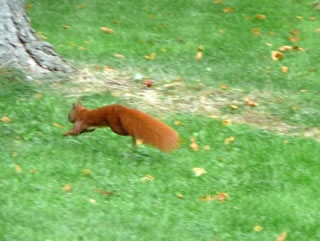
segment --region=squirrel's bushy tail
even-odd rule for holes
[[[135,138],[144,140],[143,142],[157,148],[164,152],[170,152],[179,147],[179,137],[177,133],[170,127],[164,123],[140,111],[122,106],[119,110],[118,114],[123,128],[129,133],[129,135]]]

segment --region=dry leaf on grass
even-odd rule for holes
[[[288,73],[288,67],[284,66],[281,66],[281,72],[284,73]]]
[[[201,168],[194,168],[193,167],[192,172],[195,176],[201,176],[207,173],[205,169]]]
[[[232,121],[230,120],[222,120],[223,125],[230,126],[228,125],[232,125]]]
[[[196,61],[197,60],[201,60],[203,56],[203,53],[200,51],[198,51],[195,56]]]
[[[106,195],[110,195],[114,193],[113,191],[109,191],[99,190],[95,189],[94,192],[100,193]]]
[[[53,122],[53,125],[58,128],[66,128],[64,126],[57,124],[59,123]]]
[[[294,47],[285,45],[280,47],[279,46],[279,50],[283,52],[286,51],[290,51],[294,49],[292,48]]]
[[[229,88],[230,87],[223,85],[225,84],[220,84],[220,88],[223,90],[225,90]]]
[[[144,56],[145,59],[150,60],[154,60],[156,57],[156,53],[153,53],[149,56]]]
[[[229,109],[234,110],[238,109],[240,107],[236,105],[229,105]]]
[[[285,240],[287,236],[287,232],[284,232],[278,236],[276,240],[277,241],[284,241]]]
[[[223,12],[228,13],[232,12],[235,10],[233,8],[229,7],[226,8],[225,9],[224,7]]]
[[[258,103],[252,101],[247,98],[244,99],[246,104],[251,107],[255,107],[259,105]]]
[[[224,144],[229,144],[230,142],[234,142],[235,138],[234,136],[231,136],[229,137],[224,140]]]
[[[210,150],[210,146],[209,145],[205,145],[204,147],[203,145],[203,150]]]
[[[196,141],[194,137],[191,137],[191,141],[190,148],[194,151],[198,151],[198,143],[197,145]]]
[[[255,226],[254,229],[254,231],[258,232],[262,231],[263,228],[260,226]]]
[[[16,173],[22,173],[22,169],[19,165],[15,165],[15,169]]]
[[[261,31],[257,28],[256,28],[252,30],[252,33],[255,35],[260,36],[264,36],[259,32]]]
[[[214,196],[209,195],[211,194],[207,194],[206,196],[198,198],[200,199],[200,200],[205,202],[206,201],[211,201],[218,200],[222,202],[223,202],[228,198],[230,197],[228,193],[226,193],[216,192],[218,193]]]
[[[292,42],[296,42],[300,40],[301,39],[295,36],[290,36],[288,37]]]
[[[266,19],[265,15],[259,14],[254,17],[257,19],[263,20]]]
[[[175,121],[174,124],[180,126],[184,126],[184,123],[180,121]]]
[[[91,174],[91,170],[89,169],[83,169],[82,172],[82,174],[87,175]]]
[[[119,58],[124,58],[122,59],[127,58],[123,55],[119,54],[114,54],[114,57]]]
[[[272,60],[277,61],[280,59],[283,59],[284,57],[284,56],[281,52],[277,51],[273,51],[272,50],[271,55]]]
[[[106,27],[100,27],[101,30],[106,33],[111,34],[115,32],[111,29]]]
[[[179,199],[183,199],[184,197],[184,195],[180,193],[177,192],[176,194]]]
[[[10,118],[6,116],[4,116],[1,118],[2,122],[7,123],[11,122]]]
[[[155,178],[150,175],[146,175],[146,176],[141,178],[140,180],[143,181],[153,181],[154,179]]]
[[[65,186],[61,188],[63,191],[67,192],[71,192],[72,186],[71,184],[66,184]]]

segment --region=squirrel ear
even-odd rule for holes
[[[82,104],[80,100],[79,100],[77,104],[77,106],[82,106]]]

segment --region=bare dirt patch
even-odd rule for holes
[[[120,72],[110,69],[106,69],[97,71],[92,68],[88,68],[82,70],[80,75],[72,78],[68,84],[68,88],[62,88],[58,82],[54,87],[63,92],[70,97],[80,97],[88,94],[109,92],[114,96],[122,99],[133,107],[139,107],[140,110],[158,115],[160,117],[165,117],[171,113],[191,113],[222,120],[227,119],[240,124],[248,124],[260,128],[277,132],[282,134],[300,136],[317,139],[320,142],[320,130],[317,128],[309,128],[302,126],[290,125],[279,118],[274,116],[263,106],[251,107],[246,104],[245,99],[249,99],[253,101],[272,101],[272,94],[269,92],[256,91],[255,93],[249,93],[240,89],[215,89],[200,83],[185,83],[182,78],[173,77],[166,81],[162,81],[156,82],[150,87],[145,86],[142,80],[134,80],[135,71]],[[240,107],[241,111],[227,112],[222,110],[227,108],[231,105],[235,105]]]

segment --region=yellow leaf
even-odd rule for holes
[[[63,29],[70,29],[71,27],[67,25],[62,26],[65,28]]]
[[[299,91],[302,93],[306,93],[308,91],[304,89],[303,89]]]
[[[235,105],[231,105],[228,107],[232,110],[235,110],[239,108],[239,106]]]
[[[272,47],[272,44],[270,43],[266,43],[266,44],[268,47]]]
[[[226,31],[224,29],[220,29],[219,32],[224,33]]]
[[[96,200],[94,199],[90,199],[88,200],[92,203],[96,203]]]
[[[217,197],[216,196],[212,196],[209,194],[205,195],[207,196],[201,197],[199,199],[204,202],[207,201],[213,201],[217,199]]]
[[[255,107],[258,106],[258,103],[252,101],[247,98],[244,99],[247,105],[251,107]]]
[[[284,232],[278,236],[276,240],[277,241],[284,241],[286,239],[287,233],[288,232]]]
[[[204,50],[204,46],[200,45],[202,46],[198,46],[197,48],[197,51],[201,51],[200,52]]]
[[[230,120],[222,120],[222,123],[227,126],[232,125],[232,121]]]
[[[225,84],[220,84],[220,88],[223,90],[225,90],[229,88],[230,87],[223,85]]]
[[[279,47],[279,50],[283,52],[286,51],[290,51],[294,48],[291,46],[285,46],[287,45]]]
[[[217,192],[217,197],[219,200],[223,202],[224,201],[228,198],[229,198],[229,197],[228,193],[223,193]]]
[[[32,8],[32,4],[26,4],[26,9],[31,9]]]
[[[86,6],[82,5],[79,5],[78,8],[80,9],[82,9]]]
[[[79,46],[81,47],[77,48],[82,51],[88,50],[87,49],[87,48]]]
[[[284,73],[288,73],[288,67],[284,66],[281,66],[281,72]]]
[[[16,173],[22,173],[22,169],[19,165],[15,165],[15,169]]]
[[[262,231],[263,228],[260,226],[255,226],[254,229],[254,231],[258,232]]]
[[[205,169],[201,168],[194,168],[193,167],[192,172],[195,176],[201,176],[207,173]]]
[[[55,122],[53,122],[53,125],[57,127],[58,128],[64,128],[66,127],[62,126]]]
[[[230,142],[234,142],[235,138],[234,136],[230,136],[230,137],[225,139],[224,142],[224,144],[229,144]]]
[[[300,16],[295,17],[300,20],[304,20],[304,17]]]
[[[144,56],[144,58],[150,60],[154,60],[156,57],[156,53],[153,53],[149,56]]]
[[[301,32],[298,30],[293,30],[289,31],[289,32],[295,35],[297,35]]]
[[[208,145],[206,145],[204,146],[203,147],[204,150],[209,150],[210,148],[210,146]]]
[[[6,116],[3,116],[1,120],[3,121],[1,122],[7,123],[11,122],[10,118]]]
[[[228,13],[233,12],[234,9],[230,7],[226,7],[228,8],[224,8],[223,11],[223,12]]]
[[[67,192],[71,192],[72,185],[70,184],[66,184],[65,186],[61,188],[63,191]]]
[[[257,19],[264,19],[262,20],[266,19],[265,15],[259,14],[254,17]]]
[[[197,60],[201,60],[203,55],[204,54],[200,51],[198,51],[195,56],[196,61]]]
[[[175,121],[174,124],[180,126],[184,126],[184,123],[180,121]]]
[[[124,58],[122,59],[127,58],[123,55],[119,54],[114,54],[114,57],[119,58]]]
[[[295,36],[290,36],[288,37],[292,42],[296,42],[300,40],[301,39]]]
[[[176,193],[176,194],[179,199],[183,199],[184,197],[184,195],[180,193]]]
[[[166,51],[166,49],[163,48],[159,50],[162,52],[163,53],[167,52]]]
[[[87,175],[88,175],[92,172],[91,171],[90,169],[83,169],[82,172],[82,174]]]
[[[86,44],[90,44],[90,41],[85,41],[82,43]]]
[[[214,1],[216,2],[212,2],[215,4],[219,4],[224,3],[222,1],[218,0]]]
[[[314,17],[310,17],[309,20],[314,21],[317,19],[317,18],[313,16]]]
[[[33,169],[29,171],[31,172],[29,173],[31,173],[33,174],[37,172],[37,169]]]
[[[258,36],[264,36],[259,32],[261,31],[257,28],[256,28],[252,30],[252,33]]]
[[[155,179],[150,175],[146,175],[146,176],[141,178],[140,180],[143,181],[152,181]]]
[[[120,21],[118,20],[114,20],[114,23],[119,24],[120,24]]]
[[[196,141],[194,137],[191,137],[191,141],[190,148],[194,151],[198,151],[198,143],[197,145]]]
[[[320,27],[316,29],[315,32],[320,32]]]
[[[283,59],[284,57],[284,55],[280,52],[276,51],[272,51],[271,56],[272,60],[276,61],[280,59]]]
[[[100,29],[104,32],[109,34],[113,34],[115,32],[111,29],[106,27],[100,27]]]

